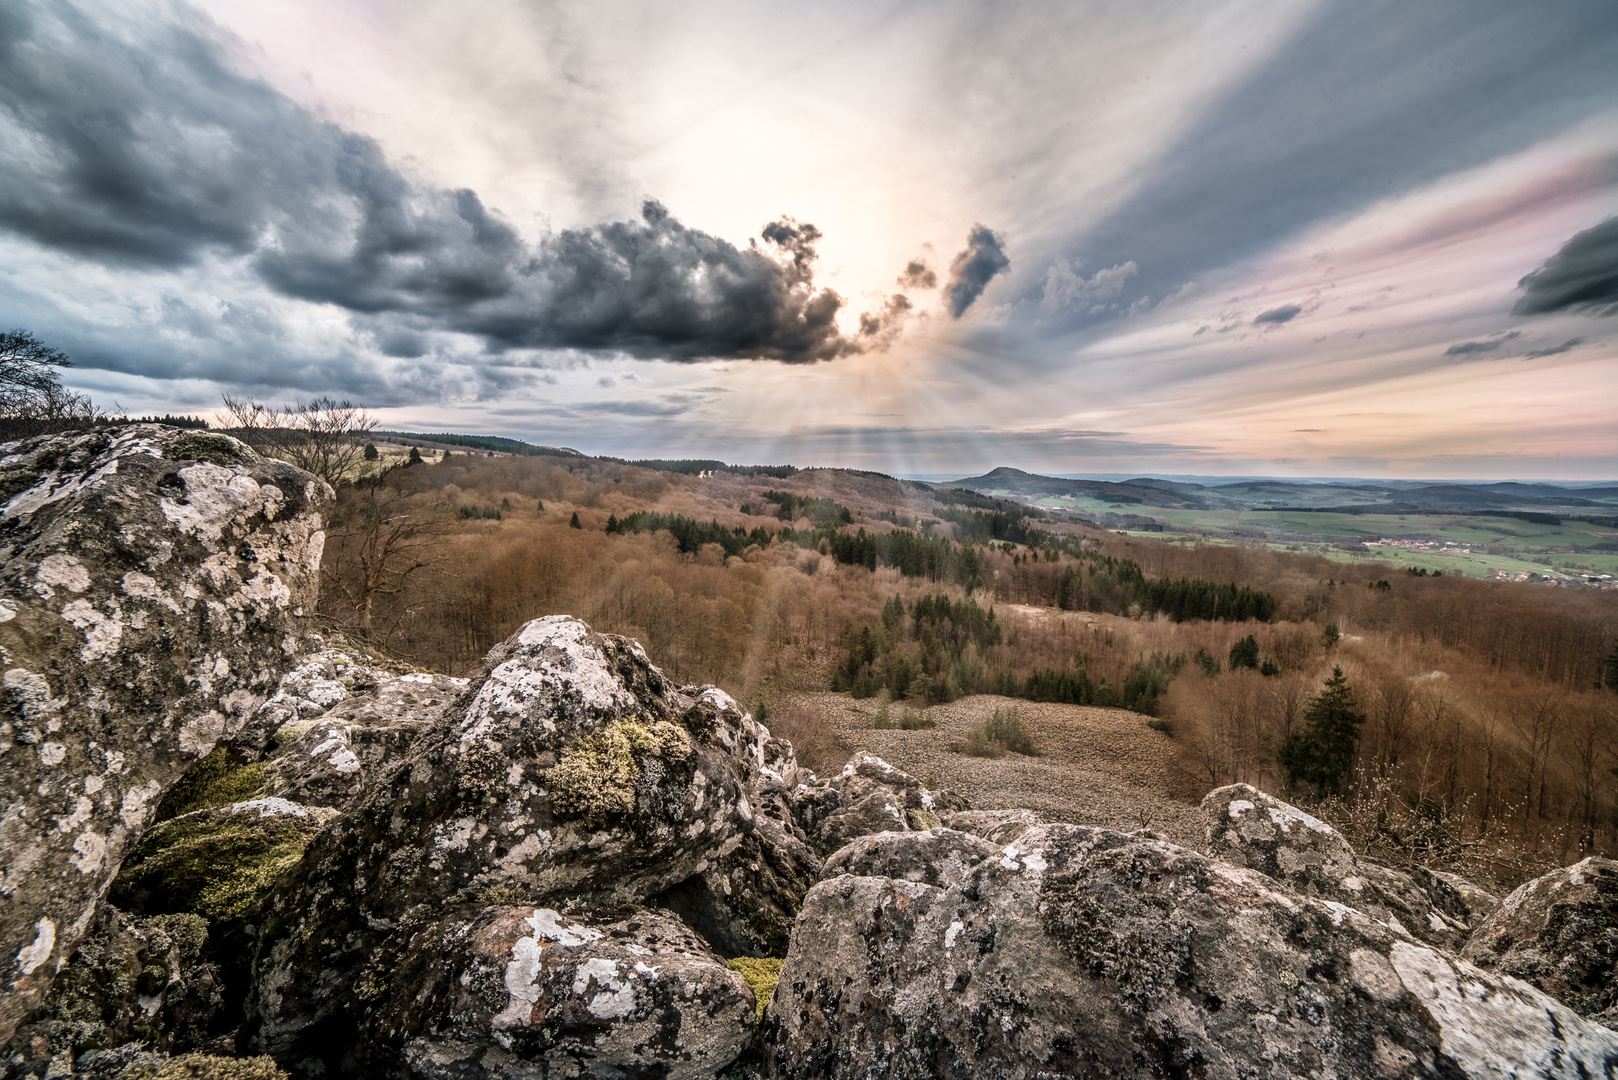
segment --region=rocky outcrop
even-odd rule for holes
[[[313,608],[323,536],[319,511],[330,489],[305,473],[259,456],[230,437],[143,424],[38,438],[0,446],[0,685],[0,852],[0,962],[6,969],[0,1001],[0,1043],[43,1001],[53,977],[92,926],[101,896],[151,819],[160,796],[196,761],[245,725],[271,693],[297,650],[302,617]]]
[[[1029,829],[1046,822],[1038,813],[1024,809],[967,811],[942,814],[943,821],[949,828],[982,837],[997,844],[1003,845],[1014,841]]]
[[[1071,825],[1042,825],[990,854],[978,839],[944,830],[870,837],[831,858],[827,878],[808,893],[766,1020],[765,1072],[774,1077],[1173,1076],[1329,1076],[1358,1077],[1608,1076],[1618,1070],[1618,1036],[1525,984],[1501,978],[1408,939],[1344,904],[1302,895],[1270,877],[1155,840]]]
[[[437,942],[434,968],[463,970],[464,930],[515,906],[567,911],[592,926],[619,921],[623,911],[683,890],[720,898],[728,882],[730,915],[709,906],[712,921],[743,927],[746,907],[793,912],[817,865],[795,833],[778,770],[765,767],[789,752],[716,688],[679,688],[668,682],[631,640],[594,634],[579,620],[553,616],[531,622],[490,655],[488,674],[396,764],[365,788],[357,803],[316,838],[296,870],[281,879],[259,912],[260,934],[249,1014],[255,1045],[308,1071],[337,1066],[358,1053],[380,1061],[397,1050],[406,1030],[388,1019],[367,967],[376,956],[410,953],[410,941]],[[458,1038],[500,1056],[539,1046],[515,1028],[464,1029]]]
[[[1208,854],[1231,863],[1260,871],[1304,894],[1344,904],[1372,916],[1398,934],[1451,950],[1459,948],[1472,928],[1465,915],[1481,902],[1480,895],[1422,868],[1417,876],[1358,858],[1346,840],[1328,825],[1293,806],[1246,784],[1218,788],[1203,799]]]
[[[755,1026],[754,996],[741,975],[733,971],[672,913],[648,909],[608,925],[572,919],[546,907],[489,907],[467,917],[436,920],[418,932],[398,935],[365,969],[358,994],[368,1000],[360,1042],[386,1051],[362,1065],[363,1075],[390,1072],[431,1080],[518,1075],[555,1076],[654,1076],[685,1080],[712,1077],[739,1057]]]
[[[1581,1014],[1618,1028],[1618,862],[1594,856],[1526,883],[1511,893],[1476,929],[1464,949],[1464,957],[1484,969],[1521,979],[1548,993]]]
[[[794,793],[796,813],[813,846],[823,854],[830,854],[854,838],[886,831],[906,832],[929,829],[941,825],[940,812],[970,809],[962,798],[950,794],[929,792],[922,782],[863,750],[854,756],[838,775],[803,785]]]

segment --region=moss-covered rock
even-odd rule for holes
[[[162,822],[196,811],[250,800],[265,792],[263,763],[245,761],[234,748],[220,745],[199,761],[165,794],[158,806],[154,821]]]
[[[613,723],[576,737],[563,752],[557,765],[544,773],[544,779],[550,791],[552,811],[560,817],[581,819],[590,824],[601,824],[611,816],[629,816],[637,811],[638,795],[643,786],[653,786],[669,766],[684,766],[692,757],[691,739],[685,730],[667,721],[634,719]]]
[[[193,811],[155,826],[128,858],[109,895],[114,904],[139,914],[194,913],[213,923],[240,920],[259,902],[280,875],[299,861],[310,840],[334,811],[304,808],[285,800],[268,798]]]

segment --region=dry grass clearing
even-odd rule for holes
[[[1050,819],[1130,831],[1144,827],[1159,831],[1178,844],[1199,849],[1203,846],[1202,819],[1197,807],[1161,794],[1172,789],[1173,741],[1165,734],[1149,729],[1141,715],[1120,710],[1023,701],[992,695],[969,696],[925,711],[936,727],[910,731],[873,729],[877,708],[875,699],[856,700],[847,694],[815,692],[778,695],[769,708],[772,721],[779,717],[794,734],[817,726],[834,736],[845,756],[864,749],[934,786],[958,792],[979,809],[1028,808]],[[949,749],[966,741],[973,727],[983,722],[998,709],[1015,709],[1040,751],[1038,758],[1012,754],[996,759],[972,757]],[[896,723],[905,706],[897,702],[889,708]]]

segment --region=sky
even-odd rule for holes
[[[857,3],[322,0],[76,3],[71,0],[0,0],[0,326],[26,329],[74,358],[64,383],[132,413],[215,414],[224,393],[282,405],[325,395],[366,405],[386,428],[500,434],[596,454],[856,467],[898,474],[967,475],[1005,464],[1038,472],[1618,480],[1618,9],[1608,0],[1375,0]]]

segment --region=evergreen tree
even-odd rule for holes
[[[369,461],[375,461],[379,459],[379,454],[375,445],[371,443],[367,443],[364,448],[364,460]]]
[[[544,514],[545,510],[544,504],[542,500],[536,500],[537,504],[537,508],[536,512],[540,514]]]
[[[1609,690],[1618,691],[1618,641],[1615,641],[1613,648],[1605,660],[1603,684]]]
[[[582,529],[582,525],[575,510],[572,514],[569,524],[570,527],[574,529]]]
[[[1288,774],[1290,783],[1306,782],[1314,784],[1319,793],[1340,793],[1353,765],[1361,727],[1367,718],[1359,709],[1346,679],[1338,665],[1320,695],[1314,698],[1304,716],[1304,726],[1289,733],[1278,754],[1279,762]]]
[[[616,534],[620,532],[620,523],[615,513],[610,514],[607,522],[605,531],[609,534]]]
[[[1229,652],[1228,665],[1232,671],[1242,668],[1258,668],[1259,648],[1255,635],[1248,635],[1233,644]]]
[[[408,457],[407,466],[411,466],[422,463],[423,459],[418,447],[411,447]]]

